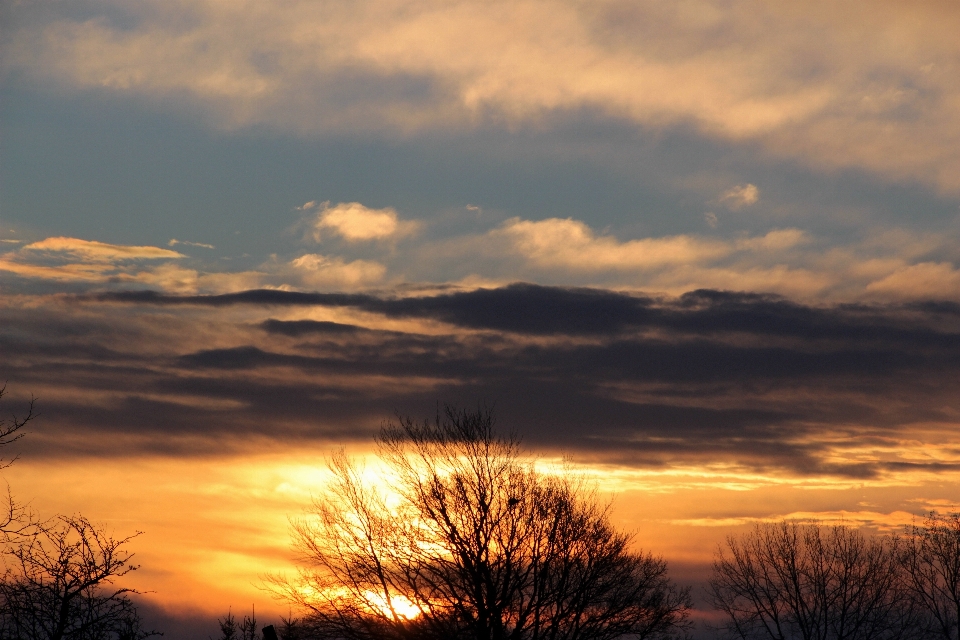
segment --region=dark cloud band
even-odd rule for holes
[[[836,459],[837,439],[856,445],[909,439],[916,424],[928,425],[946,441],[959,413],[955,382],[960,379],[960,313],[954,304],[808,306],[770,295],[698,291],[676,298],[637,296],[607,290],[557,288],[520,284],[507,287],[418,297],[255,291],[219,296],[165,296],[143,291],[67,299],[54,297],[30,309],[4,310],[0,349],[8,355],[6,376],[21,388],[40,387],[46,421],[42,455],[81,451],[98,455],[124,455],[124,447],[171,453],[210,453],[262,442],[366,440],[394,412],[424,416],[440,403],[495,403],[504,427],[518,431],[532,447],[642,467],[715,460],[800,473],[867,477],[917,466],[939,473],[946,461]],[[371,315],[365,328],[344,322],[275,318],[280,308],[358,309]],[[448,330],[380,330],[377,318],[443,321]]]

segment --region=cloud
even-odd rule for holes
[[[306,254],[293,260],[289,264],[292,271],[308,286],[315,287],[345,289],[354,289],[380,282],[383,278],[386,272],[385,266],[375,261],[361,260],[356,260],[348,262],[339,257],[324,256],[319,254]]]
[[[412,221],[401,221],[393,208],[371,209],[357,202],[340,203],[332,207],[324,205],[314,224],[314,239],[319,243],[323,231],[328,230],[349,242],[359,242],[401,237],[415,231],[418,225]]]
[[[590,271],[647,269],[670,265],[702,262],[729,254],[732,249],[720,242],[685,236],[633,240],[622,242],[611,236],[596,236],[586,224],[578,220],[552,218],[540,221],[531,221],[513,217],[490,235],[507,241],[513,249],[538,266],[550,268],[559,267]]]
[[[215,293],[261,286],[268,274],[254,271],[226,272],[205,272],[181,266],[178,261],[187,257],[175,251],[152,246],[118,245],[65,237],[52,237],[20,247],[15,251],[0,255],[0,270],[23,278],[81,285],[106,286],[142,285],[157,288],[163,291],[188,294],[202,292]],[[180,242],[172,239],[171,246]]]
[[[181,244],[189,246],[193,246],[211,249],[215,249],[215,246],[211,244],[200,243],[187,241],[183,241],[175,239],[171,239],[168,243],[168,246],[174,246],[178,244]]]
[[[735,186],[722,194],[719,200],[731,210],[736,211],[756,204],[759,200],[759,190],[757,186],[749,183]]]
[[[898,180],[921,181],[955,193],[960,187],[960,127],[955,116],[960,84],[954,68],[960,49],[952,27],[960,16],[950,3],[878,1],[847,4],[841,12],[832,3],[819,0],[802,5],[696,0],[681,5],[652,2],[561,4],[523,0],[507,2],[427,2],[400,10],[392,0],[376,0],[358,5],[323,5],[302,1],[259,7],[206,0],[184,7],[157,1],[124,5],[124,21],[115,20],[107,11],[80,19],[64,12],[33,15],[29,5],[18,10],[5,47],[4,68],[64,86],[146,97],[179,108],[201,106],[216,125],[231,128],[264,124],[303,133],[355,130],[405,135],[415,131],[546,122],[551,114],[578,112],[625,120],[647,129],[692,125],[706,136],[733,141],[756,141],[771,154],[800,159],[819,169],[855,167]]]
[[[105,281],[109,274],[114,271],[114,267],[108,263],[80,264],[70,264],[54,266],[47,266],[22,262],[8,256],[0,256],[0,270],[22,277],[64,282],[76,281],[81,282],[100,282]]]
[[[672,520],[672,524],[697,527],[728,527],[762,523],[777,524],[785,520],[829,526],[854,526],[876,528],[882,531],[892,533],[900,533],[906,528],[917,523],[917,515],[903,511],[897,511],[890,513],[881,513],[869,511],[854,511],[840,510],[834,511],[800,512],[782,513],[766,516],[754,516],[718,518],[693,518]]]
[[[900,268],[879,280],[869,283],[866,287],[866,292],[880,294],[894,294],[900,297],[912,299],[960,300],[960,271],[953,264],[945,263],[924,262]]]
[[[598,233],[581,220],[569,218],[526,219],[514,217],[483,233],[406,242],[384,251],[350,240],[344,254],[318,253],[276,256],[251,271],[231,272],[230,263],[193,260],[183,265],[184,255],[160,247],[115,245],[71,238],[50,238],[0,254],[0,271],[37,281],[70,282],[73,291],[86,285],[116,287],[138,283],[164,291],[222,293],[260,286],[348,291],[403,282],[419,290],[502,285],[519,279],[542,284],[613,287],[678,295],[702,288],[775,293],[805,301],[888,301],[922,299],[960,300],[957,265],[953,260],[957,240],[950,234],[917,234],[895,229],[874,232],[843,244],[794,228],[773,229],[758,235],[731,234],[710,237],[693,234],[622,239],[609,232]],[[371,210],[355,203],[318,207],[317,225],[342,237],[393,240],[409,231],[390,209]]]
[[[450,269],[472,263],[476,273],[487,276],[501,272],[508,280],[520,277],[545,284],[576,284],[590,286],[617,286],[679,294],[701,288],[772,292],[804,300],[906,300],[921,297],[949,300],[960,299],[956,284],[956,264],[947,260],[931,262],[932,256],[953,256],[954,235],[913,234],[901,229],[876,231],[842,245],[796,228],[774,229],[760,235],[734,235],[726,237],[706,237],[690,234],[622,240],[610,234],[598,234],[581,220],[552,218],[537,221],[511,218],[485,235],[451,243],[449,248],[426,252],[434,260],[446,255]]]
[[[518,427],[529,445],[635,468],[667,470],[695,465],[722,465],[733,476],[836,478],[878,484],[960,473],[953,444],[960,412],[951,388],[941,383],[958,375],[960,308],[956,304],[866,305],[803,305],[773,296],[702,291],[677,298],[628,295],[607,290],[520,286],[414,297],[255,291],[219,296],[166,296],[143,293],[33,299],[32,305],[0,304],[0,341],[9,375],[44,397],[44,413],[51,422],[35,455],[52,456],[75,447],[92,455],[131,455],[131,448],[181,455],[301,439],[323,442],[365,439],[394,410],[419,414],[435,409],[437,398],[467,405],[481,399],[495,400],[507,429]]]
[[[25,245],[21,251],[58,253],[90,261],[102,262],[123,260],[152,259],[170,259],[183,258],[183,254],[173,251],[151,246],[139,246],[117,245],[94,241],[90,241],[67,237],[53,237]]]
[[[65,282],[103,282],[117,278],[131,278],[131,274],[151,269],[140,265],[140,261],[175,260],[186,257],[177,252],[152,246],[140,246],[118,245],[66,237],[53,237],[25,245],[14,251],[0,255],[0,270],[23,277]]]
[[[111,283],[149,286],[167,292],[184,294],[229,292],[262,286],[270,275],[260,271],[218,272],[206,272],[181,267],[173,262],[154,267],[129,274],[114,275],[110,279]]]
[[[737,239],[732,244],[736,249],[763,252],[778,252],[788,250],[810,242],[811,239],[807,233],[799,229],[775,229],[761,236],[750,237]]]

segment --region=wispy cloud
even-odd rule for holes
[[[262,123],[302,132],[354,129],[396,132],[470,126],[483,121],[508,123],[542,122],[546,115],[583,109],[653,128],[692,123],[705,135],[730,140],[757,140],[770,154],[798,158],[816,167],[857,167],[898,180],[918,180],[954,192],[960,189],[960,127],[955,116],[960,87],[954,68],[960,49],[955,36],[956,8],[944,3],[853,2],[840,11],[825,1],[794,5],[699,0],[678,6],[653,2],[570,5],[532,1],[427,3],[399,10],[391,0],[376,1],[331,7],[302,1],[256,7],[202,1],[188,11],[158,1],[126,6],[123,25],[104,15],[83,21],[70,17],[24,20],[8,39],[4,66],[68,86],[155,97],[177,97],[203,106],[220,126],[234,127]]]
[[[23,278],[98,286],[108,285],[119,286],[142,285],[166,291],[186,293],[227,291],[263,285],[265,274],[251,271],[227,272],[204,272],[183,266],[179,263],[187,257],[178,252],[153,246],[119,245],[66,237],[53,237],[26,245],[14,251],[0,255],[0,270]]]
[[[91,261],[99,261],[104,262],[126,260],[141,260],[170,259],[183,258],[183,254],[162,248],[149,246],[140,246],[118,245],[67,237],[52,237],[26,245],[21,250],[25,252],[47,252],[53,254],[61,254]]]
[[[175,246],[179,244],[189,246],[193,246],[210,249],[215,249],[215,246],[211,244],[202,243],[186,241],[179,240],[174,238],[168,242],[168,246]]]
[[[455,245],[460,261],[469,261],[471,244],[490,256],[522,262],[509,268],[513,274],[521,273],[535,281],[554,283],[561,281],[588,284],[609,284],[678,294],[700,288],[775,292],[803,299],[956,299],[960,296],[954,280],[955,267],[950,263],[927,264],[925,258],[948,246],[950,240],[895,234],[899,242],[872,236],[848,245],[834,246],[799,229],[775,229],[762,235],[721,238],[687,235],[621,240],[612,235],[598,235],[582,221],[556,218],[534,221],[512,218],[480,239]]]
[[[721,242],[687,236],[633,240],[622,242],[611,236],[596,236],[589,226],[578,220],[553,218],[540,221],[532,221],[514,218],[507,221],[498,229],[492,232],[490,236],[505,239],[513,249],[540,266],[570,268],[590,271],[647,269],[674,264],[694,264],[730,254],[731,248]]]
[[[113,286],[139,283],[162,291],[223,293],[256,286],[351,291],[406,283],[406,287],[489,286],[523,280],[538,283],[612,287],[677,294],[703,288],[776,293],[807,301],[882,301],[916,299],[960,300],[960,269],[955,261],[955,243],[949,234],[916,234],[901,230],[879,231],[842,244],[795,228],[774,229],[759,235],[706,236],[693,234],[621,239],[609,231],[598,233],[584,222],[573,218],[509,219],[483,233],[442,239],[412,238],[385,251],[374,242],[392,241],[411,231],[392,209],[370,209],[354,203],[331,206],[316,205],[308,220],[317,227],[346,241],[337,252],[315,252],[274,256],[252,270],[231,271],[229,262],[188,260],[181,253],[157,247],[116,245],[72,238],[48,238],[0,255],[0,270],[25,278]]]
[[[734,211],[756,204],[760,198],[758,186],[748,183],[733,187],[722,194],[719,199],[725,206]]]
[[[860,511],[835,510],[831,511],[809,511],[782,513],[763,516],[694,518],[673,520],[670,524],[699,527],[733,527],[751,524],[778,523],[785,520],[808,523],[815,523],[831,526],[848,526],[867,527],[886,532],[902,532],[905,527],[916,522],[916,515],[905,511],[897,511],[889,513],[883,513],[872,511]]]
[[[24,277],[66,282],[104,282],[112,278],[132,278],[131,274],[144,270],[141,261],[162,261],[177,260],[185,256],[177,252],[152,246],[138,246],[118,245],[67,237],[52,237],[23,246],[14,251],[0,255],[0,270]]]

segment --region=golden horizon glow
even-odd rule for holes
[[[130,544],[143,568],[130,576],[131,584],[147,592],[144,596],[170,612],[198,611],[214,616],[252,601],[264,615],[286,615],[286,605],[273,600],[263,588],[263,576],[295,572],[296,563],[290,548],[289,519],[301,516],[331,477],[325,465],[331,448],[184,460],[155,458],[48,461],[21,460],[5,471],[14,491],[42,515],[81,512],[120,534],[145,531]],[[932,507],[947,510],[960,505],[960,482],[908,473],[892,474],[874,483],[838,478],[808,478],[750,472],[732,466],[710,465],[647,470],[603,465],[578,464],[558,458],[536,458],[536,466],[546,472],[581,473],[588,484],[596,481],[600,500],[613,499],[615,524],[637,534],[636,544],[663,556],[684,574],[702,575],[723,537],[762,522],[774,522],[785,518],[849,524],[877,531],[900,531]],[[364,483],[390,494],[392,484],[380,473],[368,447],[356,452]],[[408,618],[418,607],[401,597],[393,602],[396,614]],[[372,607],[380,601],[369,593]]]

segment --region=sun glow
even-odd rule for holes
[[[386,616],[397,620],[401,619],[412,620],[416,618],[422,614],[422,610],[408,598],[400,594],[392,595],[388,598],[384,594],[368,590],[363,595],[368,606]]]

